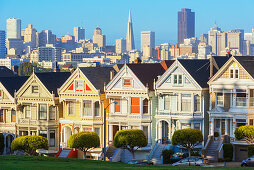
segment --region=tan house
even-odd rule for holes
[[[22,76],[24,77],[1,77],[0,80],[0,131],[4,136],[4,142],[5,148],[4,146],[3,154],[9,154],[11,153],[10,146],[13,139],[16,138],[16,120],[17,122],[16,115],[16,105],[14,95],[15,95],[15,91],[19,89],[28,78],[29,77]]]
[[[68,78],[71,74],[68,72],[49,72],[47,73],[33,73],[16,93],[17,106],[17,123],[16,121],[17,134],[18,136],[31,135],[38,135],[43,136],[47,138],[49,142],[49,153],[54,153],[58,150],[59,146],[59,117],[62,111],[62,107],[59,101],[57,90]]]

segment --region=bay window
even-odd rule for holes
[[[169,111],[170,109],[171,104],[170,100],[171,96],[169,95],[165,95],[164,98],[164,110],[165,110]]]
[[[74,116],[75,114],[75,103],[70,101],[71,102],[67,102],[67,110],[68,108],[67,112],[68,110],[68,115],[70,116]]]
[[[246,99],[247,96],[246,95],[246,90],[240,89],[236,89],[236,106],[246,106],[247,97]]]
[[[92,102],[89,100],[85,100],[83,106],[83,116],[92,116]]]
[[[39,120],[46,120],[47,118],[47,105],[45,104],[39,104]]]
[[[217,106],[223,106],[224,104],[224,98],[223,93],[217,93]]]
[[[100,108],[99,101],[96,101],[94,104],[94,111],[95,115],[93,116],[100,116]]]
[[[194,98],[194,111],[197,112],[201,110],[200,105],[200,96],[199,95],[195,95]]]
[[[182,111],[191,111],[191,95],[189,94],[182,94],[182,103],[181,101],[182,105]]]

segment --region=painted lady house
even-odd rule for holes
[[[0,80],[0,131],[4,136],[4,147],[3,154],[10,154],[11,152],[10,146],[13,139],[16,138],[16,121],[17,123],[16,110],[15,93],[25,82],[25,81],[29,78],[24,76],[22,77],[1,77]]]
[[[208,134],[208,115],[207,111],[209,110],[209,90],[207,82],[208,82],[210,74],[210,60],[206,59],[202,60],[192,59],[177,59],[158,80],[155,84],[155,92],[158,99],[158,108],[156,112],[154,125],[156,123],[156,140],[170,140],[173,134],[176,130],[187,128],[193,128],[201,130],[205,138],[205,141]],[[226,58],[214,57],[210,59],[213,60],[213,64],[218,68],[214,68],[214,72],[226,62]]]
[[[117,131],[127,129],[142,129],[147,137],[148,141],[148,145],[138,150],[135,154],[137,158],[144,158],[150,151],[152,147],[153,140],[152,131],[153,131],[152,124],[152,119],[154,111],[157,106],[157,99],[154,94],[153,82],[157,79],[157,76],[161,75],[165,72],[167,65],[164,61],[162,64],[158,63],[154,64],[133,64],[115,65],[114,67],[117,73],[111,81],[107,84],[106,89],[106,96],[111,104],[109,107],[109,111],[107,114],[108,143],[109,145],[108,150],[111,150],[113,148],[112,143],[115,135]],[[120,161],[126,162],[131,159],[132,159],[131,155],[124,151],[118,149],[119,153],[114,153],[115,157],[112,157],[113,161]],[[169,65],[173,63],[173,61],[169,61]],[[109,154],[108,157],[114,156]]]
[[[62,107],[59,101],[57,90],[67,79],[70,75],[70,72],[49,72],[45,73],[32,73],[32,74],[17,92],[15,97],[17,104],[17,118],[16,120],[17,136],[32,135],[39,135],[43,136],[47,138],[49,143],[49,148],[48,153],[56,153],[59,148],[59,117],[61,113]]]
[[[209,136],[211,136],[210,140],[207,143],[207,149],[211,145],[215,145],[219,148],[224,142],[229,142],[233,144],[234,148],[234,155],[233,159],[237,161],[241,161],[245,158],[247,158],[247,143],[240,141],[235,140],[234,132],[237,127],[242,126],[248,124],[253,125],[254,114],[254,71],[253,67],[254,63],[254,56],[234,56],[229,59],[225,64],[208,82],[210,90],[210,100],[209,121]],[[217,159],[216,155],[209,153],[208,152],[207,156],[213,156],[214,159]],[[217,141],[215,135],[219,136]],[[227,140],[230,138],[230,141]]]
[[[67,142],[70,136],[75,133],[83,131],[93,131],[97,133],[100,138],[101,147],[91,150],[87,153],[87,157],[93,159],[98,159],[101,153],[103,145],[103,114],[104,106],[108,104],[104,91],[104,85],[110,81],[110,76],[114,71],[112,67],[78,67],[72,74],[68,79],[64,82],[59,90],[59,98],[61,103],[63,103],[63,114],[60,119],[60,137],[61,139],[60,146],[64,150],[61,152],[66,152],[66,156],[69,154],[70,150],[68,150]],[[79,154],[79,157],[83,157],[83,154]],[[60,158],[64,153],[60,154]]]

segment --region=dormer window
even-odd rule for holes
[[[239,77],[239,70],[236,68],[231,68],[230,71],[230,78],[233,79],[238,79]]]
[[[123,85],[126,87],[130,87],[131,85],[131,79],[124,79],[123,82],[124,80]]]
[[[173,81],[175,85],[182,85],[183,83],[183,76],[180,74],[175,74],[173,77]]]

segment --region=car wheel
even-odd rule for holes
[[[247,164],[245,163],[240,166],[244,167],[247,167]]]

